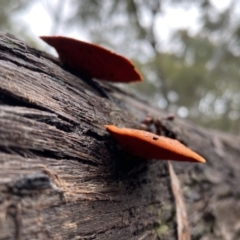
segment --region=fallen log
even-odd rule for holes
[[[200,127],[185,119],[175,118],[173,122],[166,117],[167,113],[151,105],[123,88],[108,83],[100,82],[100,86],[109,97],[103,96],[98,88],[63,69],[57,59],[41,51],[35,49],[10,35],[0,33],[0,215],[0,239],[155,239],[177,239],[175,208],[169,173],[166,161],[144,160],[130,155],[122,150],[106,131],[103,125],[110,124],[127,127],[140,128],[142,120],[148,115],[160,120],[165,135],[176,138],[201,155],[207,160],[207,164],[183,163],[172,163],[180,180],[187,207],[188,218],[192,239],[240,239],[240,138],[213,130]]]

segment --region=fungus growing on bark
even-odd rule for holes
[[[44,41],[50,45],[55,48],[63,65],[69,67],[77,73],[83,75],[93,78],[114,82],[124,82],[124,83],[141,81],[142,77],[141,75],[134,66],[132,62],[126,58],[122,56],[112,52],[100,46],[71,38],[60,36],[41,36],[40,38]]]
[[[203,163],[207,161],[195,152],[188,148],[184,145],[178,141],[173,139],[162,136],[157,135],[152,133],[140,130],[125,128],[119,128],[113,125],[105,125],[106,129],[118,142],[121,147],[125,150],[134,155],[141,157],[150,159],[169,160],[183,161],[194,162],[201,162]]]

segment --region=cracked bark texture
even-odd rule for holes
[[[177,138],[206,158],[207,164],[181,163],[172,163],[180,179],[187,207],[192,239],[213,240],[240,240],[240,138],[220,132],[202,128],[188,121],[177,118],[173,121],[167,121],[165,112],[153,106],[119,87],[103,82],[99,83],[109,99],[103,96],[97,88],[62,68],[57,59],[45,53],[30,47],[13,36],[1,33],[0,38],[0,239],[120,239],[176,239],[175,205],[171,190],[169,174],[166,162],[140,159],[123,152],[104,129],[104,124],[114,124],[118,126],[139,128],[141,121],[147,116],[162,119],[162,125],[165,135]]]

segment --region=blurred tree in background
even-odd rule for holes
[[[236,0],[229,1],[228,6],[221,11],[209,0],[198,0],[194,1],[184,0],[127,0],[123,1],[113,0],[58,0],[52,1],[42,0],[29,1],[25,0],[5,0],[1,2],[0,15],[0,30],[12,32],[22,38],[28,36],[26,28],[21,27],[21,22],[14,23],[13,18],[14,14],[21,14],[28,7],[38,2],[43,3],[53,22],[50,34],[58,34],[59,30],[70,29],[76,30],[87,35],[91,41],[105,46],[132,59],[144,75],[145,82],[131,85],[133,89],[164,109],[176,113],[182,117],[187,117],[199,124],[212,128],[224,130],[236,134],[240,133],[240,70],[238,66],[240,62],[240,3]],[[188,29],[172,29],[167,43],[163,43],[159,35],[161,31],[159,24],[168,10],[173,8],[196,9],[198,16],[198,23],[197,30],[194,34]]]
[[[11,33],[17,36],[21,36],[20,39],[24,39],[33,45],[37,46],[37,44],[33,41],[31,36],[28,31],[28,26],[22,21],[16,20],[14,16],[23,14],[34,4],[34,0],[30,1],[26,0],[1,0],[0,3],[0,31],[4,32]]]

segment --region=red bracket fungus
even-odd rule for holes
[[[112,52],[100,46],[78,40],[71,38],[60,36],[41,36],[40,38],[47,43],[56,49],[56,50],[59,55],[60,61],[65,65],[69,67],[79,74],[83,74],[92,78],[94,78],[114,82],[125,82],[123,83],[142,81],[142,76],[136,69],[131,61],[126,58],[122,56]]]
[[[171,139],[163,136],[159,136],[155,134],[145,131],[133,129],[125,128],[119,128],[113,125],[105,125],[106,129],[118,142],[121,147],[132,154],[141,157],[150,159],[171,160],[182,161],[195,162],[199,162],[203,163],[207,161],[195,152],[188,148],[177,140]]]

